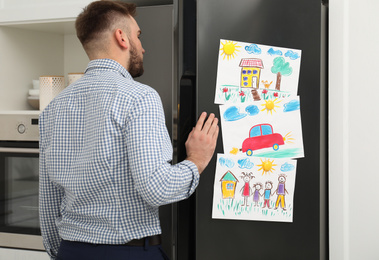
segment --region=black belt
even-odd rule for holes
[[[145,246],[145,242],[146,242],[150,245],[154,246],[155,245],[160,245],[161,243],[161,235],[155,235],[153,236],[147,237],[139,239],[136,239],[132,240],[125,244],[125,245],[130,246]]]

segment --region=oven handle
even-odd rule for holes
[[[38,154],[39,152],[39,148],[20,148],[0,147],[0,153],[27,153]]]

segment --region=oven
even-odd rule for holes
[[[39,250],[44,250],[40,231],[38,207],[39,203],[38,195],[39,189],[39,141],[38,121],[39,111],[2,111],[0,114],[0,123],[1,127],[0,132],[0,247],[4,247]]]

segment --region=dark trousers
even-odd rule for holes
[[[160,245],[156,245],[152,246],[148,244],[148,241],[146,241],[144,246],[111,245],[103,245],[78,242],[74,242],[70,241],[62,240],[60,246],[57,259],[62,260],[146,260],[170,260],[163,251]]]

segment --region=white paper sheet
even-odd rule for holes
[[[284,158],[300,158],[304,156],[300,111],[300,101],[298,95],[292,98],[288,98],[258,101],[247,104],[220,105],[220,111],[222,134],[224,149],[224,154],[243,154],[255,157]]]
[[[294,205],[293,201],[296,175],[296,160],[271,158],[257,158],[245,156],[235,156],[222,154],[218,154],[214,186],[214,194],[213,201],[212,218],[219,219],[231,219],[246,220],[269,221],[292,222]]]
[[[215,104],[238,103],[244,103],[259,99],[269,99],[275,97],[279,98],[297,95],[301,58],[301,50],[250,43],[226,40],[221,39],[217,72],[217,79],[215,95]]]

